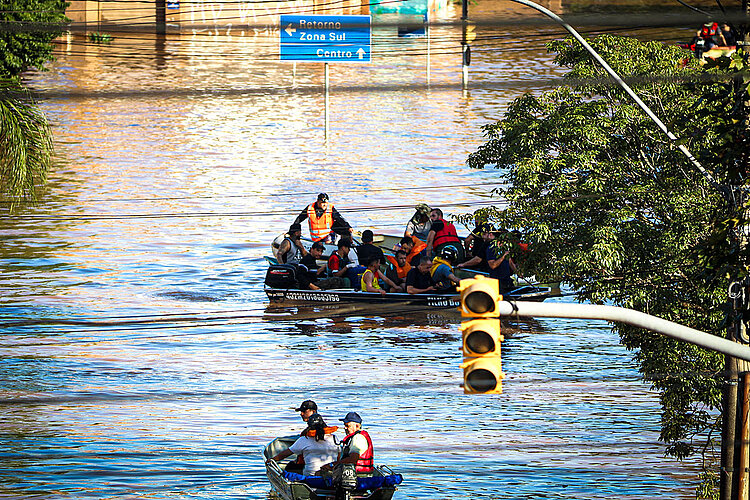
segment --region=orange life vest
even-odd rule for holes
[[[356,463],[356,472],[361,473],[372,473],[374,469],[374,455],[372,441],[367,431],[360,430],[346,436],[342,442],[346,455],[342,454],[342,458],[348,455],[348,451],[349,443],[354,436],[358,433],[365,437],[368,445],[367,449],[362,453]]]
[[[413,258],[426,248],[426,243],[422,241],[418,238],[412,235],[412,239],[414,243],[413,248],[407,256],[407,262],[411,262]]]
[[[324,428],[325,430],[325,434],[332,434],[338,430],[338,426],[329,426]],[[302,434],[311,437],[315,437],[316,433],[317,432],[313,429],[308,429]]]
[[[315,203],[308,205],[307,211],[310,233],[312,241],[319,241],[325,239],[330,234],[333,223],[333,205],[329,203],[326,209],[320,218],[318,218],[315,208]]]
[[[403,267],[399,267],[398,263],[395,256],[389,255],[385,255],[386,259],[391,263],[396,271],[399,278],[405,278],[411,268],[407,257],[407,261]]]

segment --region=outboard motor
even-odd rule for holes
[[[349,500],[353,491],[357,488],[357,476],[356,469],[354,464],[346,464],[338,466],[334,470],[333,479],[333,483],[336,489],[336,500]]]

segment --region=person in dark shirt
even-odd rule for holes
[[[485,273],[489,273],[490,269],[487,263],[486,256],[487,245],[494,237],[493,229],[492,225],[488,223],[483,223],[471,233],[480,236],[473,239],[473,243],[471,247],[471,258],[465,262],[454,266],[459,269],[470,269],[479,271]]]
[[[311,239],[314,241],[321,241],[333,243],[336,234],[347,236],[351,235],[352,229],[350,225],[329,201],[329,196],[325,193],[320,193],[316,201],[303,209],[294,221],[294,224],[300,224],[308,218]]]
[[[300,288],[314,290],[323,290],[337,288],[347,288],[347,283],[344,278],[339,277],[321,278],[327,269],[327,263],[319,267],[316,261],[321,259],[325,247],[322,242],[314,242],[309,251],[301,260],[299,266],[300,272],[299,274]]]
[[[355,249],[359,264],[366,265],[375,257],[379,258],[381,263],[387,262],[386,261],[383,250],[373,244],[374,235],[372,231],[368,229],[362,232],[362,238],[361,236],[362,243]]]
[[[433,262],[427,257],[422,257],[422,258],[417,266],[412,268],[407,274],[405,283],[407,293],[412,294],[416,294],[433,292],[435,290],[435,286],[430,275],[430,270]]]
[[[515,288],[512,275],[516,270],[515,264],[510,255],[510,251],[503,244],[500,240],[495,240],[488,244],[486,251],[486,260],[490,268],[490,272],[489,276],[499,280],[500,293],[505,293]]]

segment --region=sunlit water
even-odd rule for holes
[[[483,141],[480,127],[499,118],[511,99],[563,74],[541,44],[560,34],[554,27],[488,29],[474,46],[469,91],[461,89],[460,31],[440,25],[430,33],[429,66],[426,39],[399,39],[387,28],[375,33],[372,65],[331,65],[329,138],[325,141],[323,66],[277,62],[273,37],[170,36],[157,51],[152,36],[119,35],[111,46],[95,46],[78,39],[62,45],[49,72],[30,75],[28,84],[42,93],[41,104],[53,124],[58,160],[39,204],[0,212],[0,261],[3,461],[0,490],[4,496],[95,498],[266,498],[268,490],[261,447],[276,436],[296,432],[303,426],[292,409],[303,399],[314,398],[331,425],[350,410],[359,411],[375,439],[377,463],[389,464],[406,478],[397,495],[401,499],[624,498],[692,498],[696,469],[664,458],[658,438],[659,402],[605,323],[543,320],[505,323],[503,395],[473,398],[462,394],[457,312],[448,311],[270,306],[261,289],[269,243],[319,191],[325,191],[355,228],[399,232],[417,202],[425,201],[451,214],[468,212],[487,202],[498,172],[467,170],[464,159]],[[686,31],[635,34],[679,39]],[[477,12],[491,14],[494,5],[479,3]]]

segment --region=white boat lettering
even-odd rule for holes
[[[340,299],[338,295],[332,294],[321,294],[298,292],[290,292],[286,294],[286,298],[290,300],[304,300],[326,302],[338,302]]]

